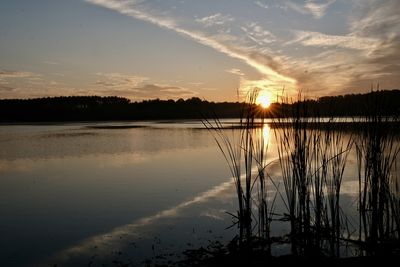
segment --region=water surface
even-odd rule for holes
[[[121,122],[38,125],[0,125],[0,211],[2,215],[0,222],[1,248],[0,261],[6,266],[48,266],[54,264],[65,266],[78,266],[110,264],[114,261],[131,261],[138,264],[147,259],[160,260],[157,256],[164,254],[174,254],[175,259],[182,250],[207,245],[210,240],[228,241],[237,233],[236,228],[225,229],[232,225],[232,217],[225,212],[235,213],[236,209],[234,186],[227,165],[209,131],[199,121],[165,122]],[[342,207],[352,222],[357,223],[355,198],[358,190],[358,178],[356,174],[356,158],[353,150],[348,156],[342,189]],[[274,132],[267,125],[261,133],[268,141],[268,171],[283,193]],[[288,226],[280,222],[273,222],[273,236],[287,233]],[[283,214],[285,210],[283,201],[277,196],[276,213]],[[288,251],[285,247],[276,247],[274,253]],[[270,188],[270,197],[274,196],[274,188]],[[226,126],[230,126],[232,121],[224,121]]]
[[[154,244],[161,242],[160,248],[167,249],[171,244],[184,247],[189,243],[198,244],[214,236],[228,234],[224,229],[231,220],[224,212],[232,203],[230,194],[232,187],[228,171],[212,138],[199,122],[171,123],[145,123],[112,123],[45,125],[9,125],[0,127],[0,206],[2,217],[0,223],[1,245],[1,261],[10,266],[67,262],[76,258],[85,261],[85,257],[98,254],[100,250],[112,258],[116,255],[108,255],[131,244],[130,256],[140,255],[139,260],[161,251],[153,251]]]

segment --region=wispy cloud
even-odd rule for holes
[[[308,12],[304,7],[304,5],[290,1],[291,0],[283,0],[281,5],[280,3],[278,6],[278,7],[286,11],[290,9],[302,14],[307,14]]]
[[[38,75],[31,72],[21,71],[2,70],[1,70],[0,71],[0,81],[1,79],[12,78],[24,78],[33,77],[37,77]]]
[[[2,84],[0,81],[0,92],[3,91],[10,92],[8,91],[13,91],[14,89],[13,87],[5,85],[6,84]]]
[[[306,0],[303,5],[289,0],[285,0],[284,6],[285,8],[289,8],[299,13],[304,14],[311,14],[314,18],[319,19],[320,19],[325,15],[327,10],[329,6],[336,2],[336,0],[328,0],[321,3],[314,0]]]
[[[115,10],[121,13],[174,31],[199,43],[212,48],[233,58],[239,59],[262,74],[259,78],[250,78],[240,75],[240,89],[245,90],[252,87],[268,88],[279,92],[285,86],[287,91],[298,88],[319,94],[330,94],[349,88],[356,91],[362,88],[369,88],[369,84],[377,79],[387,79],[391,81],[384,84],[388,87],[398,87],[400,67],[398,63],[400,59],[400,31],[398,25],[400,25],[400,2],[395,0],[368,0],[368,5],[362,5],[363,1],[353,0],[360,3],[355,4],[349,19],[350,27],[342,34],[333,34],[328,31],[324,32],[312,31],[303,28],[295,31],[289,29],[295,36],[290,41],[287,37],[277,36],[266,29],[264,24],[256,23],[250,23],[235,17],[232,33],[226,34],[211,34],[210,32],[219,28],[226,23],[230,23],[231,17],[218,13],[201,18],[196,21],[206,27],[197,28],[190,24],[186,25],[183,19],[173,18],[146,6],[146,2],[105,0],[87,0],[88,2]],[[305,15],[309,15],[322,21],[325,15],[336,2],[335,0],[315,1],[303,1],[283,0],[279,5]],[[282,50],[291,50],[289,54],[283,54],[275,46],[282,41]],[[259,6],[265,1],[253,1]],[[272,5],[271,9],[276,7]]]
[[[398,15],[400,12],[400,2],[397,0],[369,0],[366,6],[364,1],[357,0],[356,3],[358,3],[359,11],[355,14],[350,17],[351,26],[350,30],[364,36],[376,36],[381,38],[390,39],[400,34],[400,16]]]
[[[228,15],[222,15],[221,13],[217,13],[212,15],[197,19],[196,20],[197,22],[202,24],[206,27],[208,27],[216,25],[223,25],[230,22],[234,21],[234,19],[232,16]]]
[[[356,73],[350,83],[353,87],[356,84],[371,84],[371,82],[378,82],[376,77],[380,77],[379,81],[382,86],[388,88],[400,88],[400,76],[397,74],[400,73],[400,22],[400,1],[394,0],[369,0],[367,5],[363,2],[357,0],[358,11],[350,18],[351,22],[351,31],[359,36],[378,39],[381,43],[380,47],[371,52],[369,56],[359,61],[358,64],[364,66],[366,71],[363,73]]]
[[[276,41],[276,39],[275,35],[270,32],[271,31],[266,30],[262,27],[256,23],[252,22],[253,23],[249,23],[245,26],[242,26],[241,29],[245,32],[247,37],[256,43],[262,46]]]
[[[0,98],[6,98],[4,99],[15,98],[23,98],[21,99],[30,98],[52,96],[75,95],[80,95],[76,88],[72,86],[68,86],[59,81],[53,79],[53,75],[47,76],[42,74],[24,71],[8,70],[0,70]]]
[[[157,98],[164,99],[169,99],[186,98],[195,96],[197,93],[191,90],[185,88],[174,86],[163,86],[155,84],[146,84],[139,87],[132,88],[132,96],[136,99],[153,99]]]
[[[98,78],[94,84],[95,87],[90,90],[95,94],[108,95],[117,95],[126,97],[134,100],[153,99],[157,98],[164,99],[169,99],[186,98],[191,97],[197,94],[196,92],[186,88],[164,84],[159,84],[149,83],[149,79],[148,77],[119,73],[95,73]]]
[[[98,78],[95,84],[101,86],[107,87],[113,89],[125,89],[128,87],[130,88],[135,87],[148,80],[150,78],[141,76],[133,75],[118,73],[95,73]]]
[[[349,17],[350,25],[346,34],[337,35],[308,31],[296,31],[293,39],[284,44],[291,45],[289,49],[302,49],[302,46],[313,47],[314,54],[302,55],[288,57],[284,64],[290,68],[300,87],[304,89],[310,89],[316,94],[334,94],[365,91],[373,84],[379,82],[382,88],[399,88],[400,82],[400,67],[398,63],[400,59],[400,19],[398,15],[400,11],[400,2],[393,0],[378,1],[374,0],[369,0],[367,5],[362,1],[355,0],[353,14]]]
[[[256,1],[255,4],[260,7],[263,8],[267,9],[270,7],[265,3],[260,1]]]
[[[0,92],[2,93],[0,96],[1,97],[9,98],[7,93],[13,92],[19,88],[20,88],[22,84],[27,84],[31,85],[38,82],[42,81],[40,76],[41,75],[30,72],[23,71],[5,70],[0,70]]]
[[[381,43],[378,39],[374,38],[363,37],[352,34],[344,35],[330,35],[317,32],[305,31],[295,31],[295,38],[285,44],[300,43],[305,46],[319,46],[317,47],[333,46],[352,49],[370,51],[374,50],[381,46]]]
[[[240,76],[244,76],[244,74],[240,69],[236,68],[231,68],[233,69],[226,70],[226,72],[236,75]]]
[[[224,42],[224,39],[220,39],[221,36],[210,35],[204,32],[192,30],[188,30],[177,24],[173,18],[165,17],[159,14],[155,15],[148,11],[140,8],[136,1],[128,0],[123,2],[112,0],[86,0],[87,2],[115,10],[121,13],[141,20],[146,21],[167,29],[173,30],[179,34],[191,38],[197,42],[210,47],[233,58],[239,59],[255,69],[266,77],[273,84],[284,84],[292,86],[295,86],[296,82],[294,79],[279,72],[279,63],[274,61],[273,56],[264,55],[248,47],[243,47],[231,42]]]
[[[325,15],[326,11],[329,7],[331,5],[337,1],[335,0],[329,0],[321,3],[317,3],[317,1],[313,0],[307,0],[305,4],[305,9],[309,11],[315,18],[319,19],[323,17]]]
[[[204,84],[203,82],[189,82],[188,84],[192,86],[198,87]]]

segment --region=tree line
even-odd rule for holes
[[[243,109],[250,105],[242,102],[212,102],[195,97],[184,100],[162,100],[158,99],[133,102],[126,98],[114,96],[110,97],[92,96],[65,96],[61,97],[52,97],[29,99],[0,99],[0,122],[41,122],[64,121],[96,121],[119,120],[154,120],[177,119],[198,119],[214,117],[223,118],[236,118],[241,116]],[[303,100],[290,103],[273,103],[264,114],[262,108],[254,104],[249,106],[260,111],[259,113],[267,116],[289,116],[301,107],[301,110],[306,111],[303,116],[361,116],[371,111],[371,107],[379,106],[383,115],[400,115],[400,90],[385,90],[371,92],[364,94],[351,94],[335,96],[326,96],[313,100]]]

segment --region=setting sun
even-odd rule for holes
[[[261,93],[257,98],[256,103],[260,105],[264,108],[266,109],[267,108],[271,105],[272,101],[271,94],[269,93]]]

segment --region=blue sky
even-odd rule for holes
[[[1,0],[0,8],[0,98],[23,98],[64,95],[119,95],[135,100],[154,98],[168,99],[186,98],[195,96],[215,101],[237,100],[237,90],[243,93],[254,87],[276,94],[281,94],[283,87],[286,94],[293,95],[300,91],[308,97],[365,92],[378,83],[381,88],[390,89],[399,88],[400,78],[400,1],[396,0],[263,0],[66,0]]]

